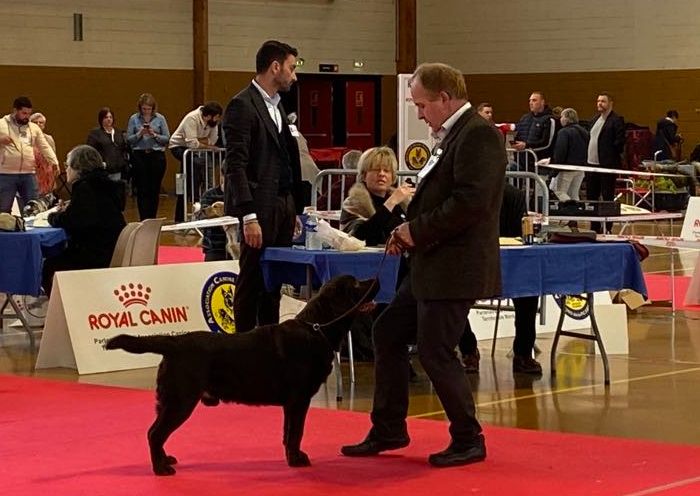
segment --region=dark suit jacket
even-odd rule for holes
[[[657,124],[653,152],[660,150],[664,152],[657,157],[660,160],[672,159],[671,145],[680,142],[680,136],[677,135],[678,125],[672,121],[666,118],[662,118]]]
[[[241,217],[250,213],[256,213],[264,231],[269,218],[269,213],[279,189],[279,173],[284,155],[288,152],[292,175],[292,192],[294,196],[297,212],[301,213],[304,205],[301,196],[301,173],[298,146],[287,125],[287,116],[281,104],[278,107],[282,117],[282,131],[286,143],[280,141],[276,126],[269,113],[260,93],[252,84],[232,98],[226,109],[223,119],[223,128],[226,144],[225,173],[226,177],[225,198],[225,214]],[[287,147],[286,153],[282,146]]]
[[[409,257],[410,274],[414,296],[418,299],[480,299],[500,294],[501,284],[499,250],[499,213],[501,209],[505,169],[507,161],[502,141],[496,130],[470,108],[457,121],[439,147],[442,151],[438,162],[419,183],[415,195],[408,208],[409,228],[416,247]]]
[[[598,150],[599,162],[601,167],[616,168],[621,168],[622,162],[622,154],[624,150],[625,140],[625,127],[624,118],[613,111],[611,111],[606,120],[601,130],[598,140]],[[600,117],[600,113],[590,120],[590,130],[596,122]]]

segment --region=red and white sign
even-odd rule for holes
[[[208,329],[201,303],[204,287],[212,275],[218,272],[238,272],[238,261],[145,266],[60,272],[56,274],[37,362],[36,368],[63,367],[76,368],[80,374],[84,374],[156,366],[162,357],[153,354],[135,355],[118,350],[108,351],[102,348],[109,338],[122,333],[136,335],[175,334]]]

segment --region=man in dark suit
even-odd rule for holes
[[[279,92],[288,91],[296,80],[295,72],[297,49],[277,41],[266,41],[256,54],[256,75],[251,84],[232,99],[226,108],[223,123],[226,145],[225,174],[225,214],[240,217],[243,227],[243,239],[241,244],[240,271],[234,296],[234,310],[237,332],[246,332],[258,325],[277,323],[279,319],[280,289],[269,292],[265,289],[259,264],[262,249],[267,246],[291,246],[297,215],[304,209],[301,197],[301,173],[297,143],[290,131],[286,114],[280,102]]]
[[[445,467],[482,461],[487,456],[470,389],[455,350],[464,329],[468,310],[475,300],[500,294],[499,215],[507,159],[500,136],[468,103],[464,79],[460,72],[444,64],[422,64],[415,72],[410,83],[412,97],[420,118],[428,124],[439,142],[431,158],[418,176],[419,184],[407,212],[409,221],[397,227],[388,243],[390,253],[409,251],[409,274],[401,283],[393,300],[376,321],[373,331],[375,347],[375,388],[371,431],[362,443],[342,447],[345,456],[368,456],[403,447],[409,443],[406,421],[408,405],[408,344],[417,339],[419,357],[442,403],[450,423],[451,442],[447,449],[429,456],[432,466]]]
[[[678,152],[679,146],[683,141],[682,137],[678,132],[678,125],[679,113],[675,110],[670,110],[666,113],[666,117],[657,122],[654,146],[654,152],[662,151],[658,155],[654,155],[655,159],[660,160],[674,160],[679,161],[680,157]]]
[[[625,127],[624,118],[613,111],[614,100],[610,94],[603,92],[598,95],[596,104],[598,113],[590,122],[590,136],[587,159],[589,165],[595,167],[618,169],[622,168],[622,155],[625,143]],[[613,201],[614,195],[616,176],[613,174],[587,173],[587,199],[596,201],[600,199],[604,201]],[[599,222],[591,222],[591,229],[598,233],[609,232],[612,224],[608,223],[603,227]]]

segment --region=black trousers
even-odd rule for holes
[[[160,193],[162,181],[166,168],[166,160],[164,151],[153,151],[133,150],[131,158],[132,170],[131,172],[136,190],[137,202],[140,220],[157,217]]]
[[[521,356],[531,356],[534,346],[536,338],[536,317],[539,300],[537,296],[528,297],[514,298],[513,302],[515,317],[515,337],[513,343],[514,354]],[[460,352],[464,355],[473,354],[477,348],[477,341],[467,319],[465,331],[460,340],[459,346]]]
[[[408,412],[409,390],[409,368],[408,345],[416,339],[419,358],[435,389],[450,422],[449,430],[453,441],[461,443],[471,442],[482,431],[475,415],[475,407],[466,376],[454,351],[463,332],[469,307],[473,304],[473,300],[416,300],[412,291],[410,277],[406,277],[401,283],[393,300],[375,322],[373,333],[375,348],[375,388],[370,437],[388,440],[407,437],[406,417]]]
[[[248,332],[258,325],[275,324],[279,322],[279,312],[281,296],[279,287],[269,291],[265,288],[260,263],[262,250],[249,247],[242,236],[241,245],[241,253],[239,262],[240,270],[234,295],[234,313],[237,332]],[[274,205],[264,213],[258,213],[258,220],[261,226],[263,235],[263,248],[267,246],[291,246],[296,220],[296,215],[294,201],[290,193],[276,197]]]
[[[185,152],[188,147],[175,147],[170,149],[171,153],[180,163],[180,173],[187,172],[187,188],[188,200],[198,201],[200,196],[200,192],[203,182],[203,170],[206,162],[202,159],[194,159],[191,167],[185,172],[183,161]],[[177,195],[174,219],[177,223],[185,221],[184,216],[184,195]]]
[[[586,179],[587,191],[586,196],[588,200],[597,201],[601,199],[604,201],[610,201],[614,200],[616,176],[613,174],[591,173],[586,173]],[[601,234],[610,232],[613,223],[605,223],[604,230],[600,222],[591,222],[591,229],[597,233]],[[598,166],[589,164],[589,165],[596,167]]]

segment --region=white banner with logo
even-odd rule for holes
[[[56,274],[37,361],[36,368],[65,367],[76,368],[80,374],[86,374],[155,366],[161,361],[160,355],[150,354],[139,355],[127,353],[120,350],[108,351],[102,347],[108,339],[119,334],[143,335],[166,334],[174,335],[199,330],[232,333],[235,328],[233,317],[233,296],[237,274],[239,270],[238,261],[160,265],[60,272]]]
[[[607,354],[628,354],[628,341],[626,304],[612,304],[609,292],[604,291],[594,293],[594,303],[596,320]],[[568,311],[563,324],[563,330],[576,331],[584,331],[591,328],[587,302],[583,302],[580,298],[570,297],[567,302]],[[492,339],[496,317],[496,311],[487,309],[472,309],[469,314],[469,320],[473,331],[478,340]],[[560,313],[560,306],[553,296],[546,296],[545,324],[540,324],[539,314],[537,317],[536,334],[555,333]],[[515,316],[513,311],[501,311],[499,317],[498,338],[514,337],[515,333],[514,321]],[[487,300],[478,302],[489,304]]]
[[[424,122],[418,119],[417,109],[412,100],[409,85],[411,74],[399,74],[397,83],[398,91],[398,131],[397,136],[399,169],[417,171],[422,169],[430,158],[432,143],[429,126]]]

